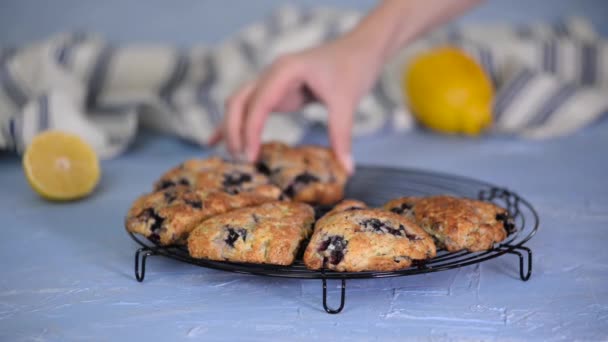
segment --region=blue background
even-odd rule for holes
[[[278,6],[289,3],[304,6],[325,5],[345,8],[368,9],[378,1],[366,0],[306,0],[294,1],[264,0],[246,1],[224,0],[178,0],[174,1],[160,0],[110,0],[96,1],[60,0],[48,1],[26,0],[2,0],[0,4],[0,44],[15,44],[43,38],[50,34],[70,29],[83,29],[101,33],[113,41],[121,42],[132,41],[173,42],[182,46],[198,42],[210,43],[217,42],[269,13]],[[534,1],[518,0],[495,0],[486,2],[466,15],[461,21],[468,22],[493,22],[500,21],[522,23],[538,20],[554,21],[572,15],[581,15],[590,19],[604,35],[608,32],[608,1],[600,0],[538,0]]]

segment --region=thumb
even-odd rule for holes
[[[354,106],[342,101],[338,101],[328,106],[329,111],[328,124],[329,136],[331,145],[334,152],[339,161],[349,174],[354,173],[354,163],[351,152],[352,125]]]

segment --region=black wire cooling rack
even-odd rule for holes
[[[358,167],[346,188],[345,197],[362,200],[371,206],[380,206],[390,199],[403,196],[423,196],[445,194],[490,201],[507,209],[516,224],[506,239],[489,250],[480,252],[463,251],[452,253],[442,250],[438,251],[437,256],[422,263],[417,263],[408,268],[396,271],[378,272],[337,272],[326,270],[315,271],[307,269],[299,258],[292,266],[283,266],[226,262],[190,258],[186,246],[160,246],[138,235],[128,233],[141,247],[135,252],[135,277],[140,282],[144,281],[147,257],[158,255],[207,268],[238,273],[265,276],[304,279],[322,279],[323,306],[326,312],[333,314],[341,312],[345,304],[346,280],[351,279],[394,277],[405,276],[448,270],[478,263],[507,254],[517,255],[519,259],[519,276],[524,282],[530,278],[532,270],[532,251],[523,245],[536,233],[539,223],[538,215],[530,203],[512,191],[484,182],[463,177],[427,171],[371,166]],[[327,303],[327,283],[329,279],[341,280],[341,290],[340,303],[337,308],[330,308]]]

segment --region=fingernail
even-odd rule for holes
[[[251,147],[246,149],[246,156],[248,161],[250,162],[254,162],[257,156],[257,152],[255,148],[254,148]]]
[[[245,153],[241,152],[234,154],[234,158],[237,162],[242,163],[247,162],[248,160]]]
[[[354,170],[354,162],[351,154],[348,154],[342,157],[342,163],[344,167],[349,174],[352,174]]]

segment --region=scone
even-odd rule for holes
[[[422,229],[412,221],[400,215],[380,209],[365,208],[361,202],[355,201],[345,201],[321,218],[315,225],[314,233],[306,249],[304,256],[304,262],[307,268],[315,270],[323,268],[331,270],[352,272],[365,271],[389,271],[402,269],[411,266],[413,260],[422,260],[434,257],[437,252],[432,238]]]
[[[289,265],[293,263],[301,243],[310,235],[314,217],[314,210],[308,204],[292,202],[274,202],[248,208],[244,208],[211,218],[201,223],[193,230],[188,239],[188,250],[192,257],[214,260],[264,264]]]
[[[318,146],[309,146],[291,147],[285,144],[277,142],[270,142],[262,146],[259,160],[257,166],[259,171],[269,176],[273,184],[278,185],[283,191],[284,195],[297,201],[315,204],[332,204],[342,199],[345,185],[347,178],[347,173],[337,160],[333,153],[330,149]]]
[[[273,186],[260,186],[253,191],[236,194],[230,194],[222,191],[212,190],[194,189],[182,186],[178,186],[141,196],[135,201],[127,215],[125,225],[128,231],[143,235],[152,241],[164,245],[181,244],[185,243],[187,236],[196,224],[211,216],[227,212],[234,209],[256,205],[277,200],[280,195],[280,190]]]
[[[326,213],[326,215],[330,215],[338,212],[349,211],[359,210],[364,209],[368,209],[367,205],[363,202],[358,200],[351,199],[347,199],[340,202],[334,206],[331,210]]]
[[[320,205],[314,206],[315,212],[315,219],[317,220],[325,215],[341,211],[352,210],[357,210],[367,208],[366,204],[362,202],[357,200],[348,199],[342,201],[335,205]]]
[[[244,191],[250,191],[258,186],[270,184],[270,179],[265,174],[258,172],[253,165],[242,163],[225,161],[221,158],[217,157],[213,157],[206,159],[191,159],[172,169],[165,173],[154,185],[154,190],[161,190],[177,186],[185,186],[202,189],[211,190],[221,190],[226,192],[235,194]]]
[[[451,252],[459,251],[464,249],[474,252],[490,249],[496,243],[505,239],[508,232],[514,228],[513,222],[506,210],[492,203],[443,195],[427,197],[405,197],[392,200],[385,204],[383,208],[412,219],[434,238],[438,247],[444,248]]]

